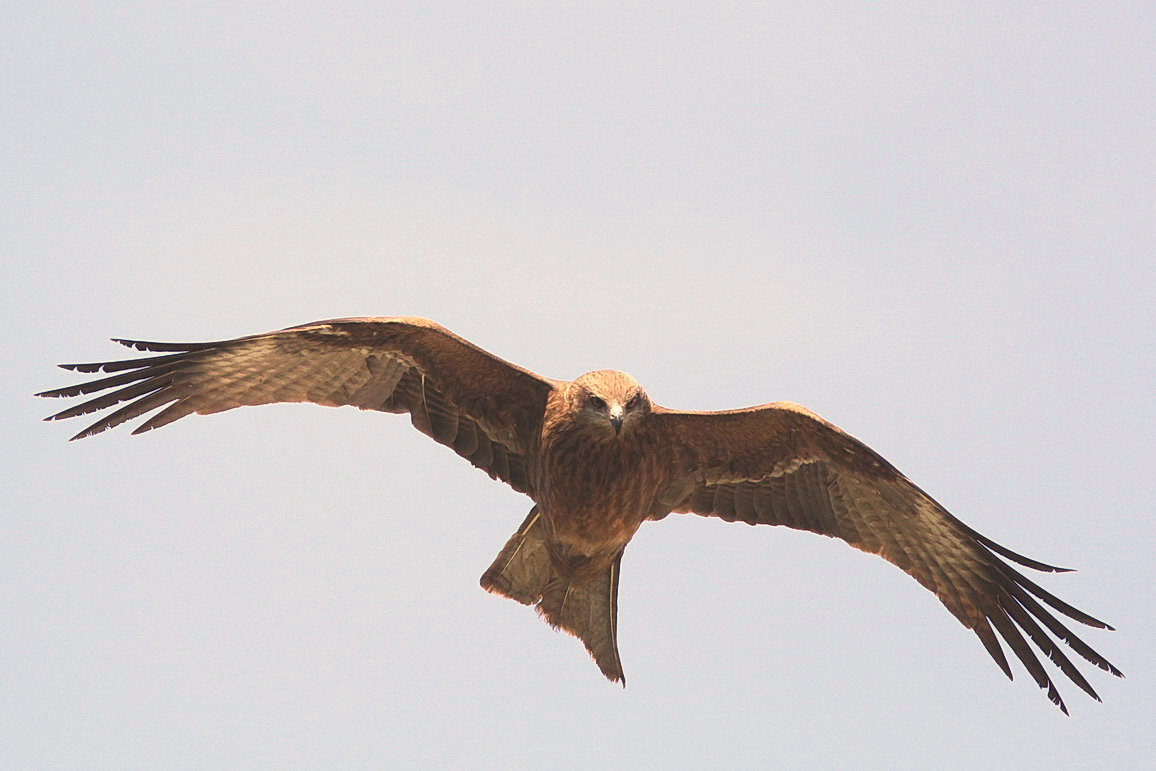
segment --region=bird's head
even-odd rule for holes
[[[620,435],[623,430],[651,411],[651,403],[646,393],[634,377],[624,372],[612,370],[599,370],[584,374],[570,383],[570,405],[576,416],[588,425],[613,429],[615,436]]]

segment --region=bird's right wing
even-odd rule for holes
[[[86,373],[115,373],[107,377],[37,394],[48,397],[69,397],[105,393],[50,416],[49,420],[77,417],[127,402],[72,438],[86,437],[159,409],[132,433],[142,433],[193,413],[208,414],[243,406],[285,402],[305,402],[409,414],[415,427],[520,492],[533,493],[526,463],[534,449],[548,395],[556,382],[504,361],[424,318],[344,318],[317,322],[273,332],[210,343],[162,343],[116,340],[130,348],[162,354],[120,361],[61,365],[66,369]]]

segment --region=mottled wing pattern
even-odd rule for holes
[[[1058,599],[1012,568],[1001,556],[1033,569],[1055,572],[1064,570],[1025,558],[997,544],[964,525],[866,445],[796,404],[777,403],[755,408],[719,413],[695,413],[660,410],[658,425],[673,447],[681,448],[675,482],[659,499],[661,511],[692,513],[752,524],[780,525],[838,538],[897,565],[934,593],[965,626],[973,631],[1009,678],[1013,675],[998,638],[1002,637],[1040,687],[1066,714],[1067,708],[1028,640],[1086,693],[1099,700],[1098,695],[1052,637],[1062,641],[1089,662],[1119,677],[1122,673],[1069,630],[1044,605],[1085,625],[1112,628]]]
[[[409,414],[417,428],[520,492],[532,492],[527,467],[546,401],[555,383],[491,355],[431,321],[418,318],[359,318],[324,321],[226,341],[185,344],[116,340],[131,348],[161,354],[126,360],[61,366],[80,373],[110,373],[107,377],[38,394],[52,398],[101,394],[51,416],[50,420],[76,417],[121,405],[72,438],[90,436],[156,410],[133,433],[155,429],[192,413],[209,414],[242,406],[286,402],[305,402]]]

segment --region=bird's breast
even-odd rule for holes
[[[664,479],[654,454],[646,447],[625,437],[604,442],[594,441],[578,433],[543,442],[536,498],[553,540],[587,554],[609,551],[616,553],[626,544],[648,516]]]

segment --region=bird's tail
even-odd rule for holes
[[[481,585],[488,591],[505,596],[527,605],[536,604],[539,615],[550,624],[577,637],[582,641],[606,678],[625,684],[616,639],[618,578],[622,552],[618,553],[606,568],[595,572],[581,571],[577,581],[575,575],[563,575],[553,564],[545,538],[539,512],[536,506],[481,578]]]

